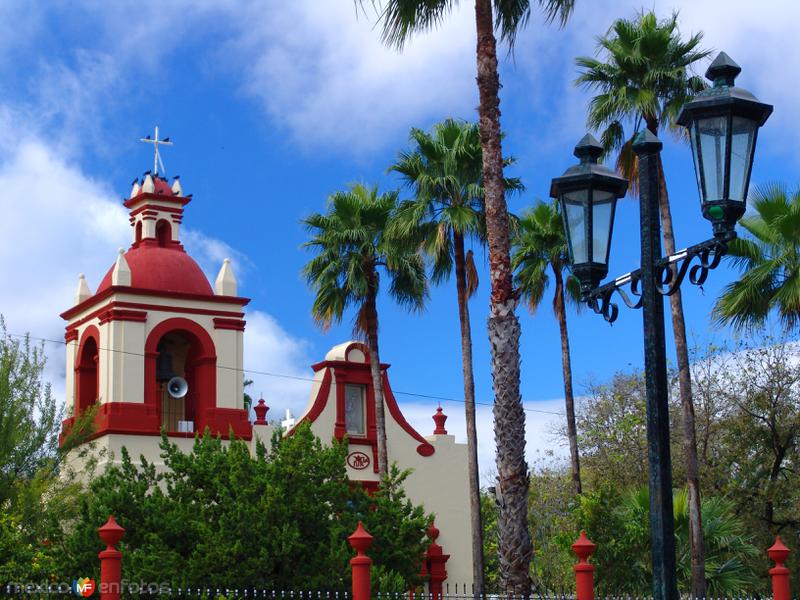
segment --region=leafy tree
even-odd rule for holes
[[[43,346],[34,346],[28,336],[18,340],[8,334],[4,321],[0,316],[0,507],[5,501],[12,500],[17,480],[30,478],[46,464],[56,458],[58,437],[61,421],[61,413],[51,392],[50,385],[42,380],[46,361]]]
[[[550,204],[539,202],[535,207],[525,212],[518,222],[515,235],[512,239],[512,265],[516,271],[516,282],[528,304],[530,310],[533,314],[541,302],[549,283],[548,270],[552,271],[555,280],[553,302],[553,309],[559,324],[561,343],[563,380],[565,397],[567,434],[569,442],[573,486],[576,494],[580,494],[582,490],[572,379],[572,374],[565,304],[566,297],[579,302],[580,292],[567,271],[569,263],[567,245],[562,219],[557,203]]]
[[[527,524],[527,467],[524,454],[525,438],[525,421],[520,392],[519,322],[515,312],[517,301],[513,290],[510,258],[509,219],[505,196],[499,102],[500,81],[498,67],[495,28],[512,49],[517,33],[527,24],[532,8],[537,5],[544,9],[548,21],[557,20],[565,24],[575,0],[502,1],[498,0],[474,0],[477,40],[476,60],[479,97],[479,129],[482,151],[483,180],[491,290],[488,330],[493,366],[495,439],[497,448],[498,491],[502,499],[499,519],[501,587],[508,592],[527,595],[530,587],[528,571],[532,550]],[[445,19],[457,3],[452,0],[372,0],[373,5],[379,5],[385,43],[401,48],[414,33],[434,28]],[[482,584],[476,580],[476,593],[480,595]]]
[[[484,241],[485,218],[483,202],[482,154],[477,124],[448,119],[435,125],[430,134],[414,127],[410,136],[414,146],[411,151],[401,152],[390,170],[398,173],[416,197],[400,204],[389,228],[403,236],[418,239],[432,264],[431,280],[435,283],[445,282],[455,270],[457,301],[461,338],[462,363],[467,433],[474,581],[480,581],[483,571],[482,542],[482,526],[480,520],[480,502],[471,329],[468,301],[478,288],[478,278],[472,250],[465,251],[465,242],[470,239]],[[506,178],[505,185],[509,191],[523,188],[518,178]],[[514,161],[508,158],[506,164]]]
[[[715,304],[714,314],[720,323],[731,324],[738,329],[751,328],[764,325],[770,312],[776,309],[781,323],[787,331],[798,330],[800,325],[800,187],[790,194],[785,185],[774,184],[755,188],[751,194],[750,203],[755,212],[742,218],[739,223],[752,237],[738,238],[729,244],[729,256],[743,273],[740,279],[728,285]]]
[[[591,561],[596,565],[597,586],[601,593],[639,595],[648,593],[652,576],[650,557],[649,514],[649,490],[644,486],[627,492],[609,487],[600,488],[578,498],[574,511],[577,527],[586,531],[588,536],[598,547]],[[755,592],[759,583],[751,566],[752,559],[762,553],[753,544],[742,521],[737,517],[735,505],[730,501],[721,497],[706,497],[702,504],[704,532],[706,544],[705,576],[711,597],[726,597],[730,595]],[[685,490],[675,490],[673,497],[673,508],[676,527],[677,567],[679,590],[688,594],[692,582],[688,498]],[[565,549],[574,541],[575,531],[561,535],[561,546]]]
[[[34,346],[28,336],[18,340],[9,334],[0,316],[0,586],[9,581],[42,581],[47,579],[53,568],[48,547],[59,540],[60,520],[68,520],[77,510],[76,500],[80,487],[71,483],[68,476],[60,479],[61,457],[57,449],[58,435],[61,422],[61,413],[47,383],[42,380],[46,361],[43,346]]]
[[[602,60],[590,57],[580,57],[575,61],[582,71],[576,82],[598,93],[589,103],[588,124],[592,129],[602,130],[601,141],[607,152],[618,150],[617,167],[633,184],[630,189],[634,193],[638,167],[632,147],[633,138],[643,124],[655,136],[663,127],[672,127],[682,105],[705,86],[702,80],[691,73],[691,65],[708,56],[709,51],[700,49],[702,33],[693,34],[685,43],[678,32],[677,13],[660,22],[654,13],[642,11],[634,20],[616,19],[606,35],[598,38],[598,50],[604,55]],[[700,491],[687,339],[681,293],[679,289],[670,298],[670,303],[677,358],[685,440],[684,448],[691,512],[694,579],[692,594],[696,597],[705,597]],[[664,248],[667,254],[675,254],[674,232],[663,165],[659,156],[659,200]],[[632,124],[631,136],[625,133],[624,123]]]
[[[64,542],[53,549],[61,576],[78,572],[98,576],[97,552],[102,548],[96,529],[112,514],[127,531],[121,543],[127,580],[166,583],[173,586],[252,588],[345,590],[350,586],[348,562],[353,553],[346,539],[360,519],[376,540],[369,553],[380,566],[385,578],[412,586],[419,582],[420,561],[427,544],[426,530],[431,518],[405,498],[401,488],[405,474],[392,469],[375,497],[369,497],[360,486],[353,486],[345,474],[346,445],[334,441],[329,447],[313,436],[308,425],[301,425],[291,437],[273,436],[270,453],[260,443],[254,457],[245,442],[236,439],[228,443],[208,435],[196,438],[191,454],[184,454],[164,436],[161,445],[165,468],[162,472],[143,459],[137,467],[124,450],[120,466],[113,466],[90,483],[90,492],[82,500],[79,520],[71,526]]]
[[[386,446],[386,430],[378,342],[378,320],[377,301],[380,281],[379,268],[389,277],[389,293],[397,302],[413,310],[421,310],[427,295],[427,286],[423,260],[412,245],[397,237],[388,238],[386,232],[390,217],[397,204],[397,192],[378,193],[377,186],[369,188],[357,183],[348,190],[334,193],[329,200],[329,211],[325,214],[314,214],[303,221],[312,235],[312,239],[304,245],[318,254],[304,266],[303,273],[316,293],[312,311],[315,320],[325,329],[332,323],[341,321],[344,311],[351,305],[357,309],[354,330],[365,336],[369,344],[371,372],[375,397],[379,471],[382,477],[388,473],[388,458]]]
[[[697,361],[694,377],[697,381],[698,394],[709,407],[708,430],[701,428],[701,439],[708,439],[707,485],[730,498],[738,505],[740,514],[747,519],[754,534],[758,533],[761,544],[771,543],[769,538],[778,533],[786,535],[800,528],[796,490],[800,482],[796,468],[798,457],[798,437],[800,433],[800,347],[795,343],[765,338],[747,342],[743,341],[732,347],[715,347]]]

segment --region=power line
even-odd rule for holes
[[[314,383],[314,378],[278,373],[233,367],[217,364],[216,368],[244,373]],[[393,394],[455,403],[464,404],[466,400],[462,399],[411,392],[392,390]],[[67,346],[71,343],[77,346],[77,341],[70,342],[35,336],[27,334],[20,334],[8,333],[7,335],[13,337],[33,340]],[[109,348],[98,347],[98,351],[114,352],[133,356],[144,357],[144,353],[135,352]],[[530,408],[523,406],[523,411],[561,416],[566,416],[561,412]],[[477,406],[493,406],[494,403],[474,401]]]

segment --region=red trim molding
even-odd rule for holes
[[[288,433],[289,435],[293,434],[299,425],[304,422],[309,421],[312,423],[318,418],[326,406],[332,380],[332,374],[330,370],[324,374],[322,383],[313,404],[311,408],[294,426]]]
[[[215,329],[232,330],[245,331],[245,321],[240,319],[218,318],[213,319]]]
[[[145,322],[147,318],[147,312],[143,311],[127,310],[114,308],[110,308],[99,315],[99,323],[102,325],[110,321],[120,321]]]
[[[93,319],[103,314],[110,309],[125,308],[140,309],[165,312],[171,312],[183,314],[194,314],[214,316],[222,316],[234,318],[240,318],[244,316],[243,312],[224,311],[167,305],[163,305],[148,303],[141,303],[122,301],[113,301],[108,304],[99,308],[78,320],[68,325],[67,330],[76,328]]]
[[[386,372],[383,370],[383,388],[385,401],[391,415],[404,431],[416,440],[420,442],[416,450],[418,454],[425,457],[432,456],[435,452],[435,448],[407,422],[400,409],[393,395]]]
[[[76,341],[79,339],[79,335],[77,327],[68,327],[65,332],[64,338],[66,343],[73,342],[71,341]]]
[[[115,294],[127,294],[139,296],[143,296],[216,303],[221,304],[235,304],[243,307],[249,303],[250,299],[242,297],[193,294],[160,290],[150,290],[126,286],[110,286],[110,287],[65,311],[60,315],[64,320],[68,320],[81,313],[103,300]],[[173,307],[158,307],[158,305],[151,305],[163,310],[169,310]],[[209,311],[213,314],[225,314],[220,311],[216,313]],[[190,309],[181,309],[186,313]],[[209,309],[192,309],[207,311]]]
[[[94,432],[88,437],[87,442],[108,434],[118,434],[156,436],[161,435],[159,414],[155,406],[136,402],[108,402],[99,405],[94,421]],[[252,439],[252,426],[249,422],[246,410],[240,409],[217,408],[207,411],[207,417],[202,425],[198,424],[198,431],[191,433],[168,432],[169,437],[191,437],[202,434],[207,427],[213,436],[219,435],[224,439],[228,439],[231,430],[238,439],[248,440]],[[74,416],[62,421],[62,430],[59,436],[59,444],[62,444],[74,425]]]
[[[371,446],[375,473],[378,469],[377,452],[377,436],[375,416],[375,402],[367,347],[360,343],[349,345],[345,352],[345,357],[350,349],[356,345],[367,355],[367,362],[351,362],[344,360],[327,360],[312,365],[315,372],[326,368],[321,388],[315,398],[310,410],[299,422],[307,420],[314,422],[328,404],[332,374],[336,375],[336,394],[334,400],[334,437],[339,440],[345,439],[346,431],[344,409],[344,386],[348,383],[364,385],[366,389],[366,436],[348,437],[348,442],[353,445]],[[384,401],[390,415],[406,433],[419,443],[416,448],[417,453],[425,458],[435,454],[435,447],[410,425],[403,415],[392,392],[387,373],[389,364],[381,364]]]
[[[156,200],[160,202],[174,202],[184,206],[188,204],[191,200],[191,198],[187,196],[174,196],[170,197],[163,194],[149,193],[139,193],[139,194],[124,201],[123,205],[128,209],[140,202],[144,202],[152,200]]]

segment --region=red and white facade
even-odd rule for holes
[[[243,334],[245,325],[243,308],[250,300],[236,296],[236,282],[228,261],[224,262],[213,289],[199,266],[184,250],[178,234],[185,206],[190,202],[177,180],[170,186],[166,180],[148,174],[136,184],[124,205],[129,209],[133,240],[129,250],[121,252],[93,294],[81,275],[75,305],[61,315],[66,320],[67,362],[66,403],[69,416],[64,423],[64,431],[70,428],[79,412],[97,403],[94,441],[118,458],[121,447],[127,445],[133,456],[158,457],[157,438],[163,425],[171,437],[193,438],[195,433],[209,429],[226,437],[230,427],[239,438],[251,439],[253,430],[243,403]],[[165,381],[157,379],[158,357],[168,353],[173,374],[187,379],[190,392],[181,400],[172,399],[164,390]]]
[[[452,583],[451,592],[455,592],[455,584],[469,586],[472,581],[472,555],[468,482],[467,449],[465,444],[456,444],[454,436],[448,434],[445,428],[446,417],[439,408],[433,416],[435,427],[431,435],[424,436],[414,429],[404,417],[394,396],[387,373],[389,364],[381,364],[388,458],[402,469],[411,469],[411,474],[405,482],[404,490],[411,501],[424,506],[425,510],[435,514],[435,530],[438,534],[426,560],[426,568],[432,585],[446,581]],[[297,424],[310,421],[312,430],[319,439],[347,439],[348,449],[346,470],[350,479],[359,482],[368,489],[374,489],[379,485],[374,391],[371,377],[368,348],[360,342],[351,341],[332,347],[323,361],[311,366],[315,373],[309,403]],[[273,430],[263,418],[254,424],[254,439],[269,440]]]
[[[119,460],[124,446],[135,461],[141,456],[161,468],[159,437],[162,427],[182,450],[189,452],[195,434],[209,430],[226,438],[231,430],[239,438],[250,441],[253,452],[259,439],[268,447],[274,429],[265,418],[267,407],[262,399],[255,408],[257,419],[251,425],[244,405],[243,382],[244,307],[250,300],[237,296],[237,285],[228,260],[224,261],[213,288],[196,262],[185,251],[178,237],[184,210],[192,198],[184,196],[177,178],[170,186],[166,180],[148,175],[136,183],[124,204],[129,209],[133,240],[126,252],[122,250],[94,293],[81,275],[74,305],[61,315],[66,320],[67,360],[66,400],[68,417],[63,424],[64,434],[74,426],[76,415],[93,406],[96,410],[91,447],[101,466]],[[389,461],[412,471],[404,486],[408,498],[436,516],[425,569],[433,592],[446,581],[460,586],[472,582],[468,478],[466,446],[447,433],[441,408],[434,416],[435,426],[431,435],[421,435],[405,419],[395,399],[387,373],[389,365],[381,364]],[[359,342],[347,342],[333,347],[321,362],[312,365],[314,376],[309,404],[297,423],[310,422],[312,431],[322,440],[348,440],[347,468],[349,478],[372,490],[379,485],[374,395],[367,347]],[[173,398],[165,386],[171,375],[185,379],[189,390],[184,398]],[[73,469],[80,473],[84,458],[80,451],[73,454]]]

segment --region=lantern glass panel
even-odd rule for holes
[[[698,119],[696,135],[692,139],[695,153],[699,162],[699,175],[703,185],[701,193],[705,201],[723,200],[724,196],[724,176],[728,120],[727,116],[717,116]]]
[[[729,199],[744,202],[746,197],[756,133],[758,125],[756,121],[744,117],[734,116],[732,120],[731,154],[730,163],[730,180]]]
[[[573,264],[588,263],[588,253],[586,223],[586,217],[585,213],[589,191],[585,189],[564,193],[564,202],[566,221]]]
[[[614,194],[606,191],[594,190],[593,195],[593,203],[592,207],[593,213],[593,249],[592,261],[597,263],[607,264],[609,243],[611,232],[611,224],[613,213],[613,208]]]

